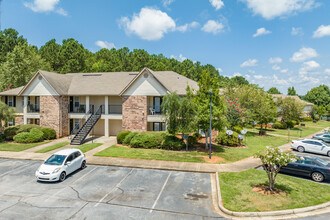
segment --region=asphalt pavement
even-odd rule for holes
[[[181,172],[104,166],[88,166],[85,170],[80,170],[68,176],[63,183],[49,183],[37,182],[34,175],[41,162],[21,160],[0,159],[0,219],[126,219],[216,219],[221,218],[213,209],[211,194],[211,182],[210,174],[202,173]]]

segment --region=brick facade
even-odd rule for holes
[[[147,131],[147,96],[123,96],[122,101],[123,99],[122,110],[122,130],[139,131],[137,132]]]
[[[20,125],[24,124],[24,116],[22,115],[17,115],[15,118],[15,125]]]
[[[69,133],[69,129],[68,106],[69,102],[67,96],[40,96],[40,126],[45,127],[49,127],[55,129],[58,138],[60,137],[67,136]]]

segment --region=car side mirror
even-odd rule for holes
[[[67,161],[65,165],[70,165],[71,163],[71,161]]]

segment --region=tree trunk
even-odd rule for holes
[[[187,152],[189,147],[188,146],[188,139],[186,139],[186,150]]]

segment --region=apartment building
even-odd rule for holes
[[[25,86],[6,91],[0,93],[1,100],[11,107],[16,107],[18,114],[15,120],[8,125],[31,124],[38,124],[41,126],[50,127],[55,129],[58,137],[69,136],[71,133],[76,134],[85,126],[85,133],[93,132],[98,136],[109,136],[118,134],[121,130],[144,131],[160,131],[165,130],[164,120],[161,115],[161,105],[163,97],[169,93],[175,92],[180,95],[185,95],[188,84],[192,89],[198,89],[198,83],[172,71],[153,71],[147,68],[145,68],[139,72],[115,72],[93,73],[77,73],[61,74],[39,70]],[[93,121],[87,125],[88,120]]]

